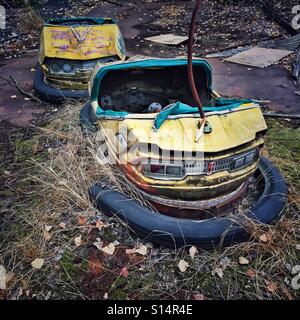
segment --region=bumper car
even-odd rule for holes
[[[95,68],[92,76],[90,101],[85,104],[81,111],[80,121],[85,133],[97,133],[99,144],[99,156],[102,163],[107,162],[119,167],[125,178],[126,184],[136,191],[139,197],[133,198],[131,192],[123,192],[117,191],[102,182],[95,183],[89,190],[91,199],[96,207],[104,213],[122,220],[137,234],[149,241],[170,247],[180,247],[192,245],[206,249],[211,249],[221,245],[228,245],[245,240],[249,237],[248,226],[250,220],[263,224],[273,224],[284,211],[288,190],[286,183],[277,168],[267,159],[263,157],[261,152],[267,127],[260,106],[253,101],[221,98],[212,88],[212,68],[206,60],[194,59],[192,53],[196,23],[201,1],[197,0],[190,27],[188,51],[188,59],[139,59]],[[234,210],[235,204],[251,190],[248,186],[253,180],[257,183],[251,185],[258,196],[243,210]]]
[[[109,18],[63,18],[59,19],[52,19],[45,23],[41,33],[40,40],[39,61],[34,81],[34,86],[36,91],[44,100],[55,103],[64,101],[66,99],[70,99],[89,98],[88,85],[92,71],[98,62],[102,64],[120,60],[124,61],[126,56],[124,41],[118,26],[114,20]]]
[[[280,173],[261,153],[267,128],[260,106],[250,100],[242,100],[221,98],[212,88],[212,69],[206,60],[193,59],[192,63],[196,89],[202,101],[205,120],[201,118],[193,98],[188,81],[188,59],[145,59],[100,66],[94,70],[91,82],[91,97],[81,110],[80,119],[84,131],[100,133],[101,146],[105,145],[102,154],[102,160],[119,167],[122,171],[131,187],[152,205],[153,210],[123,193],[118,192],[101,183],[95,183],[90,190],[91,199],[101,211],[109,215],[115,215],[129,224],[130,228],[147,240],[171,247],[194,245],[204,248],[212,248],[221,243],[225,245],[244,240],[248,236],[245,225],[249,218],[265,224],[273,223],[283,212],[288,189]],[[259,182],[256,186],[260,196],[247,212],[233,214],[231,210],[234,205],[247,191],[247,185],[252,178]]]

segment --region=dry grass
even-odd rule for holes
[[[38,130],[37,134],[30,140],[29,147],[34,155],[28,156],[25,163],[22,157],[22,166],[6,186],[10,192],[10,201],[3,211],[1,229],[0,265],[4,265],[11,278],[6,290],[1,292],[4,298],[15,299],[29,298],[48,299],[78,298],[83,299],[102,299],[106,291],[110,298],[120,299],[128,297],[138,299],[152,298],[193,299],[195,295],[201,294],[208,299],[293,299],[300,294],[291,288],[292,268],[299,263],[299,237],[300,233],[299,210],[293,201],[298,187],[293,185],[293,193],[284,217],[274,226],[258,225],[249,220],[247,226],[252,240],[225,249],[217,248],[213,251],[208,252],[201,250],[193,259],[185,248],[175,251],[146,244],[150,252],[145,257],[127,256],[124,249],[136,246],[143,241],[132,235],[127,226],[113,218],[107,218],[92,207],[87,192],[92,183],[100,178],[107,184],[123,191],[135,198],[139,197],[129,187],[122,174],[111,166],[103,165],[95,155],[95,145],[92,138],[88,139],[83,138],[78,123],[79,105],[69,105],[63,109],[48,126]],[[117,249],[113,257],[104,256],[92,244],[99,237],[105,244],[118,241]],[[37,258],[43,258],[45,262],[42,270],[34,270],[30,263]],[[181,273],[178,268],[178,263],[182,258],[190,264],[186,273]],[[95,229],[95,223],[100,220],[106,223],[110,226],[102,230]],[[120,277],[120,270],[124,267],[128,267],[129,277]],[[77,247],[73,240],[81,234],[82,244]],[[241,256],[249,260],[249,264],[245,265],[238,263]],[[267,238],[265,242],[260,239],[263,234]],[[22,155],[22,144],[18,149]],[[47,226],[53,227],[48,232]]]
[[[36,10],[29,4],[27,4],[25,9],[22,21],[22,32],[30,34],[35,33],[39,33],[42,28],[43,24],[43,20],[42,18]]]

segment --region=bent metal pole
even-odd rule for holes
[[[193,70],[193,52],[194,40],[194,36],[196,29],[197,19],[197,15],[198,15],[201,3],[201,0],[196,0],[196,5],[193,12],[189,31],[188,50],[188,76],[190,88],[194,99],[196,103],[199,110],[200,117],[203,119],[202,123],[199,129],[200,129],[199,134],[196,139],[197,142],[198,138],[202,135],[206,121],[205,115],[203,110],[203,106],[201,100],[199,96],[195,82]]]

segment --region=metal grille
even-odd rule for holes
[[[158,173],[150,173],[150,165],[145,165],[143,171],[146,176],[160,180],[174,180],[183,179],[188,176],[205,175],[210,175],[218,172],[227,171],[231,172],[242,169],[252,164],[257,161],[259,153],[257,149],[252,149],[252,150],[233,156],[218,160],[212,161],[214,160],[190,161],[184,161],[182,165],[177,164],[163,163],[155,163],[161,166],[165,167],[164,172]],[[166,167],[177,167],[181,168],[181,174],[176,176],[171,174],[167,174]]]

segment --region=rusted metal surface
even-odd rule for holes
[[[188,50],[188,77],[191,90],[195,101],[197,106],[199,109],[199,113],[202,119],[205,119],[205,115],[203,110],[202,108],[203,106],[199,96],[198,91],[196,87],[193,71],[193,64],[192,62],[193,58],[193,54],[194,36],[196,28],[197,20],[197,16],[199,12],[201,3],[201,0],[197,0],[196,5],[193,12],[192,17],[191,23],[189,31]],[[203,125],[204,123],[206,121],[203,121]]]

